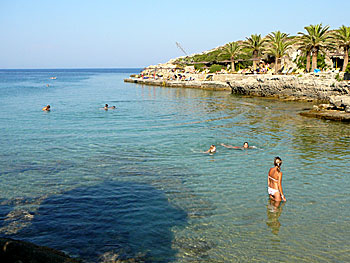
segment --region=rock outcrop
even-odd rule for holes
[[[313,117],[330,120],[334,120],[346,122],[350,122],[350,96],[348,95],[336,96],[333,95],[328,98],[329,103],[325,104],[315,105],[312,110],[304,112],[301,112],[300,115],[308,117]]]
[[[309,74],[305,74],[303,75],[255,75],[231,78],[226,79],[233,88],[233,93],[248,95],[267,97],[289,98],[315,100],[328,101],[330,95],[350,95],[350,84],[346,82],[337,82],[331,75]]]
[[[299,100],[313,100],[328,101],[331,96],[350,95],[350,83],[345,81],[341,82],[336,81],[334,77],[335,73],[323,73],[313,74],[291,75],[277,75],[259,74],[253,75],[231,74],[186,74],[187,78],[195,79],[190,81],[183,81],[165,80],[171,76],[164,75],[163,79],[154,80],[154,79],[131,78],[124,81],[129,82],[138,83],[140,84],[173,87],[181,87],[196,88],[214,90],[225,90],[230,91],[235,94],[266,97],[276,97],[284,99]]]
[[[64,253],[47,247],[40,246],[27,242],[15,240],[7,238],[0,238],[0,262],[9,263],[81,263],[81,260],[74,259],[70,257]]]
[[[343,110],[348,113],[350,113],[350,96],[334,96],[334,95],[329,97],[329,101],[331,105],[334,108],[338,110]]]
[[[300,114],[301,116],[310,117],[328,120],[332,120],[346,122],[350,122],[350,113],[346,113],[345,111],[331,110],[309,110],[311,111],[301,112]]]

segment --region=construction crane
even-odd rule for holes
[[[180,44],[181,43],[176,42],[176,45],[187,57],[188,55],[186,52]]]

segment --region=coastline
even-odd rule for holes
[[[329,109],[312,109],[299,113],[305,117],[309,117],[346,122],[350,122],[350,107],[349,103],[332,103],[335,97],[348,99],[350,94],[350,82],[346,81],[338,82],[332,73],[322,73],[312,74],[294,75],[270,75],[266,74],[262,75],[258,74],[251,75],[231,74],[188,74],[190,79],[195,79],[190,81],[182,80],[172,80],[161,78],[156,79],[146,78],[148,79],[132,77],[123,80],[124,82],[145,85],[180,88],[191,88],[216,91],[227,91],[233,94],[256,97],[267,97],[287,101],[305,101],[312,102],[316,104],[325,103],[330,103]],[[211,80],[207,80],[209,75]]]
[[[210,81],[212,82],[198,81],[174,81],[164,80],[146,79],[134,78],[130,78],[128,79],[124,79],[124,82],[130,83],[134,83],[143,85],[158,86],[166,87],[181,88],[191,88],[207,90],[220,91],[231,91],[231,88],[226,83],[222,82]]]
[[[147,85],[182,88],[194,88],[217,91],[231,91],[232,94],[245,95],[261,97],[270,97],[289,100],[312,101],[317,101],[328,102],[330,96],[350,95],[350,82],[337,82],[332,74],[329,73],[294,75],[284,75],[254,74],[250,75],[234,74],[185,74],[195,80],[188,81],[182,80],[154,79],[147,79],[131,77],[128,79],[124,79],[124,82]],[[210,75],[213,80],[206,80]]]

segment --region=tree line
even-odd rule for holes
[[[242,50],[248,50],[252,57],[253,65],[253,69],[256,71],[257,63],[260,59],[258,58],[263,54],[269,54],[275,58],[275,73],[281,68],[280,62],[283,57],[287,56],[288,52],[293,45],[297,45],[298,48],[306,58],[306,71],[310,73],[310,65],[312,73],[317,67],[317,58],[319,53],[324,54],[328,51],[343,50],[344,62],[342,70],[344,72],[349,62],[350,34],[350,27],[343,25],[338,29],[331,31],[329,26],[324,26],[320,24],[304,26],[305,32],[298,32],[298,36],[290,36],[289,34],[278,31],[273,32],[264,37],[259,34],[253,34],[244,41],[242,42],[231,42],[225,45],[220,53],[229,57],[231,62],[231,70],[235,71],[235,61],[240,54],[242,54]]]

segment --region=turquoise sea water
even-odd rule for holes
[[[261,98],[244,98],[223,92],[144,86],[123,83],[123,79],[139,70],[125,69],[92,70],[0,70],[0,236],[25,240],[59,249],[90,262],[102,262],[117,258],[121,260],[133,258],[142,262],[347,262],[350,257],[350,174],[348,170],[350,159],[350,125],[302,117],[296,113],[313,105],[299,102],[284,102]],[[276,155],[282,157],[283,187],[288,202],[277,208],[270,206],[267,195],[267,173]],[[258,149],[243,150],[224,149],[219,143],[241,146],[245,140]],[[202,154],[212,144],[217,144],[217,153],[213,155]],[[116,110],[103,111],[104,103],[117,106]],[[40,109],[48,104],[52,106],[52,112],[44,112]]]

